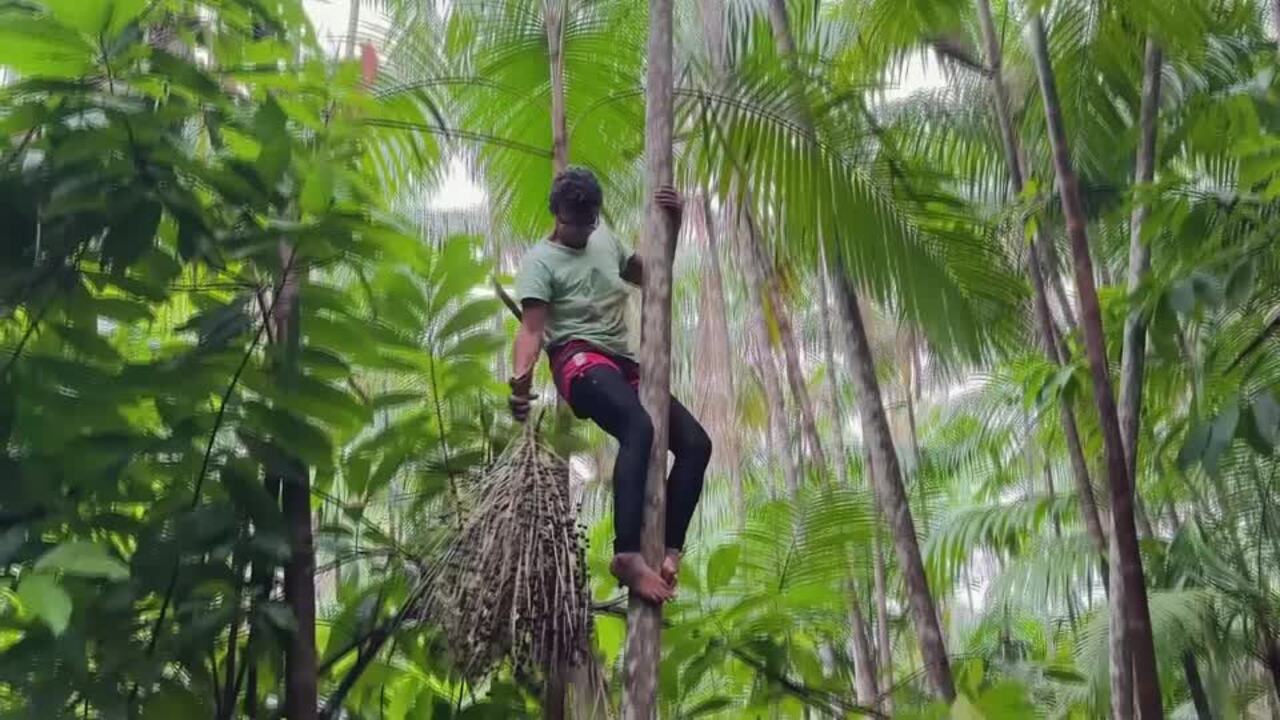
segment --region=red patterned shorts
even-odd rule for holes
[[[573,382],[593,367],[608,367],[620,372],[633,387],[638,387],[639,379],[639,365],[632,360],[609,353],[587,342],[578,340],[572,340],[550,349],[549,356],[552,373],[558,392],[564,400],[572,406],[571,389]]]

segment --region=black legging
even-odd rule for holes
[[[578,416],[591,419],[620,443],[613,476],[614,496],[615,553],[640,551],[642,520],[647,470],[654,431],[650,418],[642,406],[636,389],[630,385],[621,373],[613,368],[596,366],[574,380],[571,389],[572,407]],[[711,440],[704,429],[686,408],[672,396],[670,408],[669,448],[675,459],[666,486],[665,544],[668,549],[682,550],[690,522],[700,495],[712,450]]]

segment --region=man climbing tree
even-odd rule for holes
[[[578,417],[590,419],[620,442],[613,475],[615,540],[611,571],[625,585],[648,602],[661,603],[672,597],[686,533],[701,492],[711,453],[711,439],[696,418],[673,397],[670,406],[670,449],[675,458],[666,486],[665,556],[657,572],[646,563],[640,551],[646,479],[654,429],[637,391],[640,375],[626,320],[628,285],[640,285],[644,272],[639,256],[626,252],[613,234],[598,224],[604,194],[595,176],[585,169],[571,168],[555,176],[548,205],[556,223],[551,236],[531,249],[522,260],[515,287],[524,312],[514,345],[514,377],[510,380],[512,413],[517,420],[524,421],[536,396],[531,391],[533,370],[545,342],[556,388]],[[653,199],[679,226],[684,202],[677,190],[667,187],[657,190]]]

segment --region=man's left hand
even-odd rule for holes
[[[678,228],[682,221],[684,205],[684,200],[680,192],[672,186],[663,186],[656,190],[654,199],[658,206],[666,211]]]

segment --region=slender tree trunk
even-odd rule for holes
[[[291,458],[277,470],[281,481],[282,512],[291,547],[291,555],[285,567],[284,580],[285,600],[293,612],[298,629],[290,637],[285,666],[285,715],[291,720],[314,720],[318,719],[317,694],[317,655],[315,641],[316,606],[315,591],[315,557],[310,496],[310,477],[308,468]],[[298,372],[298,356],[300,332],[299,280],[297,271],[293,269],[293,249],[283,242],[279,250],[284,276],[280,284],[280,295],[274,303],[275,339],[280,348],[278,359],[278,382],[287,389]]]
[[[355,58],[355,49],[359,26],[360,16],[360,8],[361,0],[350,0],[347,34],[345,41],[345,46],[343,57],[350,59]]]
[[[1137,497],[1137,464],[1145,357],[1147,344],[1146,329],[1141,312],[1133,308],[1126,317],[1121,366],[1119,419],[1125,450],[1126,464]],[[1135,186],[1145,186],[1153,182],[1156,163],[1156,145],[1161,84],[1162,54],[1154,39],[1148,38],[1145,51],[1142,96],[1139,121],[1140,137],[1135,163]],[[1150,268],[1150,248],[1143,242],[1142,233],[1149,210],[1145,202],[1137,202],[1131,214],[1127,289],[1130,296],[1138,291]],[[1148,521],[1143,534],[1152,535]]]
[[[866,472],[866,479],[871,492],[873,515],[875,519],[872,535],[873,589],[876,619],[876,634],[877,664],[879,685],[882,690],[880,708],[885,714],[892,716],[893,712],[892,690],[894,686],[892,649],[889,627],[889,615],[887,605],[887,585],[885,560],[880,538],[881,533],[878,521],[883,515],[876,488],[878,484],[873,458],[868,448],[865,454]],[[863,437],[867,436],[865,423],[863,423]]]
[[[1182,656],[1182,662],[1184,673],[1188,683],[1188,688],[1199,720],[1212,720],[1213,716],[1210,703],[1199,673],[1197,661],[1193,652],[1187,649]]]
[[[826,455],[817,427],[816,417],[801,362],[798,353],[798,344],[790,316],[783,302],[781,293],[777,286],[776,276],[771,271],[770,300],[778,326],[788,382],[797,406],[800,411],[801,429],[809,454],[807,458],[809,466],[824,468],[828,465]]]
[[[927,677],[937,696],[949,703],[955,699],[956,692],[934,599],[929,587],[899,464],[874,367],[874,360],[864,325],[859,300],[844,266],[840,262],[836,276],[837,295],[844,309],[845,337],[849,345],[847,357],[857,394],[866,438],[876,469],[876,488],[883,507],[888,513],[902,575],[905,583]],[[799,97],[803,90],[803,78],[799,71],[785,0],[769,0],[768,9],[778,52],[789,64],[793,92]],[[813,132],[812,122],[806,113],[806,130]]]
[[[956,693],[936,608],[929,585],[888,421],[883,406],[869,341],[864,327],[858,299],[850,281],[843,271],[837,274],[837,291],[845,310],[849,368],[857,391],[866,439],[874,463],[877,493],[893,534],[896,553],[906,589],[926,675],[936,695],[949,703],[955,699]]]
[[[728,474],[738,524],[746,520],[746,502],[742,482],[740,441],[736,408],[737,392],[733,368],[735,354],[731,346],[728,316],[726,311],[723,274],[709,197],[705,191],[696,200],[690,214],[693,232],[705,247],[703,276],[705,287],[701,294],[701,309],[698,320],[701,351],[696,358],[697,375],[700,379],[697,396],[702,407],[697,416],[703,417],[716,446],[722,449],[712,461]]]
[[[781,459],[784,479],[790,494],[793,498],[800,489],[800,473],[793,448],[791,430],[786,422],[786,406],[764,308],[766,279],[753,247],[754,227],[745,208],[735,205],[737,219],[740,266],[746,277],[747,302],[751,307],[751,323],[759,353],[759,368],[767,409],[768,431]]]
[[[568,0],[544,0],[544,16],[548,46],[548,55],[550,70],[553,159],[553,171],[557,174],[567,168],[569,160],[564,73],[564,53],[563,46],[565,5]]]
[[[1144,365],[1146,350],[1146,328],[1140,312],[1132,309],[1126,317],[1123,340],[1118,417],[1125,457],[1126,471],[1132,485],[1136,506],[1137,496],[1137,464]],[[1160,92],[1161,53],[1153,38],[1148,38],[1145,51],[1142,95],[1139,120],[1140,136],[1135,163],[1135,186],[1150,184],[1154,178],[1157,124]],[[1115,718],[1133,717],[1132,695],[1122,696],[1127,684],[1131,691],[1134,674],[1132,653],[1124,639],[1125,616],[1123,612],[1112,611],[1110,619],[1112,665],[1112,707]],[[1149,269],[1150,249],[1142,240],[1143,227],[1148,211],[1146,203],[1136,203],[1131,216],[1128,278],[1128,291],[1131,295],[1138,290]],[[1120,569],[1122,560],[1118,536],[1113,532],[1110,544],[1112,602],[1122,601],[1126,596],[1127,587]],[[1147,521],[1143,534],[1149,537],[1152,533]],[[1137,517],[1145,520],[1145,513],[1137,512]]]
[[[1029,33],[1043,100],[1053,157],[1072,255],[1081,314],[1081,323],[1103,438],[1110,493],[1113,542],[1117,543],[1118,569],[1123,579],[1122,593],[1112,589],[1112,603],[1123,614],[1124,638],[1132,659],[1139,712],[1144,720],[1155,720],[1164,716],[1143,570],[1134,515],[1134,494],[1126,463],[1124,447],[1108,368],[1105,341],[1087,233],[1086,218],[1073,168],[1042,20],[1038,13],[1031,16]]]
[[[830,304],[831,300],[828,281],[829,267],[824,249],[820,259],[820,266],[816,274],[819,288],[819,305],[821,313],[823,347],[826,372],[829,414],[832,427],[831,434],[834,457],[833,462],[838,482],[842,486],[848,486],[848,453],[844,435],[844,416],[840,399],[839,384],[836,367],[833,333],[833,322]]]
[[[651,567],[658,568],[664,555],[664,517],[670,402],[671,274],[676,230],[669,216],[651,200],[655,190],[673,182],[673,0],[650,0],[646,90],[646,169],[648,193],[645,231],[642,243],[644,269],[644,305],[641,350],[641,401],[653,422],[654,440],[649,462],[642,541],[644,557]],[[631,595],[628,611],[628,632],[624,670],[623,720],[652,720],[657,717],[657,680],[660,650],[661,608]]]
[[[988,64],[991,69],[991,83],[994,97],[993,101],[1014,195],[1022,194],[1024,186],[1021,152],[1010,114],[1011,110],[1007,91],[1002,74],[1002,52],[988,0],[976,0]],[[1086,530],[1100,557],[1106,559],[1107,543],[1074,413],[1069,402],[1059,402],[1059,413],[1073,473],[1073,478]],[[1034,313],[1046,354],[1050,361],[1060,366],[1066,362],[1059,347],[1042,265],[1038,260],[1042,247],[1049,241],[1037,232],[1031,239],[1032,245],[1028,266],[1034,290]]]
[[[876,670],[866,624],[858,597],[857,588],[851,581],[848,586],[849,602],[849,619],[850,629],[849,648],[854,660],[856,698],[859,704],[869,708],[876,704],[879,693],[876,680]]]
[[[766,434],[774,456],[781,458],[784,480],[792,496],[798,491],[800,480],[789,429],[785,421],[785,405],[779,372],[772,354],[767,322],[764,314],[763,273],[752,259],[756,228],[750,214],[750,194],[743,177],[733,177],[731,195],[735,195],[727,204],[724,223],[732,228],[741,268],[747,278],[746,285],[751,313],[750,325],[761,354],[758,365],[762,389],[765,395],[767,422]],[[725,42],[723,0],[700,0],[699,9],[703,23],[704,39],[717,84],[724,82],[729,71]]]

